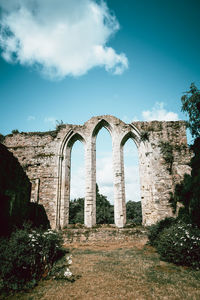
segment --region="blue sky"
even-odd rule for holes
[[[181,105],[180,98],[193,81],[199,87],[200,73],[200,0],[139,0],[108,0],[104,2],[89,0],[32,0],[28,2],[24,0],[14,0],[10,3],[6,0],[0,0],[0,55],[0,101],[1,105],[0,116],[0,132],[7,135],[14,129],[21,131],[45,131],[55,128],[55,120],[62,120],[66,123],[81,124],[96,115],[111,114],[127,122],[134,120],[171,119],[175,120],[186,118],[180,111]]]

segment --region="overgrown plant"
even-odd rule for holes
[[[60,121],[56,120],[56,130],[57,132],[63,128],[67,127],[66,126],[63,121],[63,120]]]
[[[12,134],[18,134],[19,133],[18,129],[14,129],[13,131],[12,129]]]
[[[185,265],[196,269],[200,269],[200,229],[195,227],[191,224],[187,224],[181,221],[180,221],[165,229],[164,229],[160,235],[156,245],[157,250],[161,257],[161,259],[180,265]]]
[[[151,225],[148,229],[149,229],[148,233],[148,237],[150,245],[155,246],[156,246],[159,240],[159,237],[163,230],[170,227],[170,226],[176,222],[176,219],[170,217],[159,221],[155,224]]]
[[[161,150],[161,154],[162,154],[165,161],[168,166],[168,168],[167,168],[170,174],[172,174],[172,167],[174,159],[173,153],[173,149],[172,145],[168,142],[164,142],[162,140],[159,144],[159,146]]]
[[[48,231],[34,230],[30,231],[30,228],[26,228],[13,232],[10,238],[8,239],[1,240],[0,247],[0,271],[1,287],[7,290],[19,290],[33,287],[42,276],[50,271],[54,263],[64,255],[66,251],[62,247],[63,242],[61,234],[49,229]]]
[[[140,137],[141,141],[146,142],[144,141],[149,141],[149,135],[150,135],[148,131],[143,131],[140,133]]]
[[[181,99],[182,103],[182,111],[187,113],[189,117],[189,121],[187,123],[189,129],[193,137],[200,137],[200,90],[196,87],[194,83],[192,83],[190,87],[190,90],[185,93],[182,97]]]
[[[0,142],[1,144],[4,140],[5,139],[4,135],[0,133]]]
[[[200,227],[200,92],[193,83],[191,84],[190,89],[182,98],[182,110],[188,113],[189,117],[188,126],[190,130],[192,135],[195,139],[194,143],[191,147],[194,153],[194,155],[190,163],[191,169],[191,175],[185,175],[183,181],[175,186],[175,193],[172,195],[171,200],[173,208],[176,209],[177,202],[180,202],[183,206],[179,211],[179,216],[190,221]]]

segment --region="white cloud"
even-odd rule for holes
[[[92,68],[98,66],[103,67],[114,74],[121,74],[124,70],[128,68],[128,61],[125,53],[117,54],[113,48],[107,46],[107,43],[110,38],[119,28],[119,24],[115,17],[109,10],[105,2],[101,0],[98,4],[95,0],[19,0],[6,1],[8,0],[1,0],[0,7],[4,10],[0,22],[0,45],[2,49],[2,55],[5,60],[9,62],[17,62],[23,65],[33,66],[40,70],[46,76],[53,79],[60,79],[66,76],[79,76],[84,74]]]
[[[49,123],[54,126],[56,125],[56,118],[52,117],[45,117],[44,120],[45,123]]]
[[[176,113],[167,111],[164,107],[164,103],[162,102],[157,102],[152,109],[152,110],[143,111],[142,114],[143,119],[146,121],[151,121],[155,120],[162,121],[177,121],[178,119],[178,114]]]
[[[27,117],[27,121],[34,121],[36,119],[35,116],[33,116],[31,115]]]
[[[70,195],[70,199],[81,198],[85,197],[85,171],[83,167],[80,167],[75,169],[72,169],[71,176],[71,186]]]

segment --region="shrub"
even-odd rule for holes
[[[150,226],[148,229],[149,229],[148,236],[149,241],[150,245],[155,246],[156,246],[158,240],[160,235],[164,229],[168,228],[177,221],[176,220],[175,218],[169,217],[170,218],[166,218],[163,220],[159,221],[155,224]]]
[[[4,134],[3,136],[0,132],[0,143],[3,143],[4,139],[5,139]]]
[[[172,145],[168,142],[165,142],[161,141],[159,145],[161,149],[161,153],[163,156],[163,158],[168,166],[167,169],[168,170],[171,175],[172,173],[172,167],[174,159],[173,153],[173,149]]]
[[[142,214],[141,201],[136,202],[129,200],[126,204],[126,212],[127,224],[131,224],[140,225],[142,224]]]
[[[146,142],[144,141],[149,141],[149,135],[150,135],[148,131],[142,131],[140,135],[141,141]]]
[[[35,285],[37,281],[41,278],[43,274],[51,269],[55,261],[64,255],[65,251],[62,247],[63,240],[60,234],[50,229],[46,231],[36,230],[31,231],[26,228],[14,232],[9,239],[2,240],[0,244],[0,278],[4,289],[11,290],[17,290],[29,288]]]
[[[184,265],[192,267],[198,269],[200,268],[200,228],[194,227],[190,224],[186,224],[180,221],[175,223],[168,228],[164,229],[159,236],[156,247],[158,252],[163,260],[174,263],[180,265]]]
[[[13,131],[12,129],[12,134],[18,134],[19,133],[18,129],[14,129]]]

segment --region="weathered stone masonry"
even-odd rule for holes
[[[68,224],[70,191],[70,183],[71,151],[74,143],[79,140],[83,143],[85,151],[85,213],[84,219],[86,227],[92,227],[96,222],[96,136],[102,127],[106,128],[110,133],[112,140],[113,163],[114,200],[115,222],[116,226],[123,227],[126,222],[125,189],[124,178],[123,147],[129,138],[133,139],[138,149],[142,209],[144,225],[149,225],[168,216],[172,216],[172,210],[169,203],[170,194],[173,190],[175,186],[183,177],[184,173],[191,172],[188,163],[191,157],[187,145],[185,126],[184,121],[168,122],[135,122],[127,124],[112,116],[105,115],[92,118],[82,125],[60,125],[57,131],[38,133],[23,133],[12,135],[8,135],[5,139],[4,143],[9,149],[16,156],[26,172],[32,183],[31,201],[38,202],[44,205],[47,214],[52,227],[55,228],[63,227]]]

